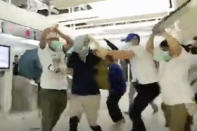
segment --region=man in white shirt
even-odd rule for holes
[[[61,33],[56,27],[52,28],[48,28],[43,31],[40,42],[40,47],[38,51],[38,55],[41,63],[43,72],[42,72],[40,84],[41,84],[40,97],[40,104],[42,112],[42,131],[52,131],[53,128],[56,124],[61,114],[65,108],[67,103],[67,92],[66,92],[68,84],[67,82],[66,75],[67,67],[65,61],[65,56],[64,52],[65,52],[72,46],[73,42],[70,37]],[[60,42],[58,37],[62,37],[66,42],[67,43]]]
[[[160,54],[161,60],[163,59],[163,62],[160,62],[159,69],[159,79],[161,88],[161,92],[163,100],[162,109],[163,107],[165,118],[166,116],[166,123],[170,130],[171,131],[190,131],[191,117],[188,112],[187,107],[187,105],[192,104],[194,104],[193,98],[194,94],[189,83],[188,78],[188,73],[189,69],[191,66],[196,64],[197,57],[186,52],[181,46],[177,40],[167,33],[162,29],[160,29],[156,26],[153,30],[153,33],[149,39],[148,50],[153,54],[155,54],[153,50],[154,46],[153,42],[155,34],[163,36],[166,40],[165,40],[161,43],[160,48],[162,50]]]
[[[130,44],[130,48],[128,50],[110,51],[103,49],[98,50],[98,53],[103,56],[110,55],[118,59],[127,59],[131,60],[131,67],[133,78],[135,81],[135,87],[138,93],[136,97],[135,98],[134,102],[130,108],[130,112],[129,113],[130,117],[133,121],[133,130],[131,131],[146,131],[146,130],[145,126],[141,117],[141,114],[146,107],[151,102],[158,96],[160,91],[158,81],[157,72],[155,64],[151,55],[145,48],[138,43],[140,43],[140,39],[139,35],[132,33],[131,33],[123,40],[128,44]]]
[[[188,75],[190,83],[194,90],[195,94],[195,98],[194,98],[197,104],[197,65],[193,66],[192,66],[189,71],[189,77]],[[190,44],[190,47],[188,51],[192,54],[195,55],[197,55],[197,36],[193,37],[193,39],[191,43],[187,43]]]

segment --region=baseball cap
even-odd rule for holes
[[[128,42],[132,40],[133,39],[138,39],[140,42],[140,36],[139,35],[134,33],[129,33],[131,34],[128,34],[126,38],[120,40],[123,41]]]

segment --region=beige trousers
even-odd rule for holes
[[[93,95],[83,96],[75,95],[71,95],[70,100],[70,109],[71,117],[75,117],[76,116],[80,119],[83,113],[85,113],[86,116],[89,124],[91,126],[95,126],[97,125],[98,113],[100,106],[100,99],[101,99],[100,95]]]

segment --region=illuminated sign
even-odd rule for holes
[[[4,31],[1,33],[11,34],[15,36],[22,37],[27,39],[40,40],[40,37],[42,32],[37,30],[20,25],[5,21],[2,21],[2,23],[0,19],[0,27],[1,31]]]

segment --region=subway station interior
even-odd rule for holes
[[[0,0],[0,131],[197,131],[197,26],[197,0]],[[162,48],[162,42],[167,41]],[[152,47],[150,44],[151,39],[153,43]],[[138,45],[134,45],[137,40]]]

